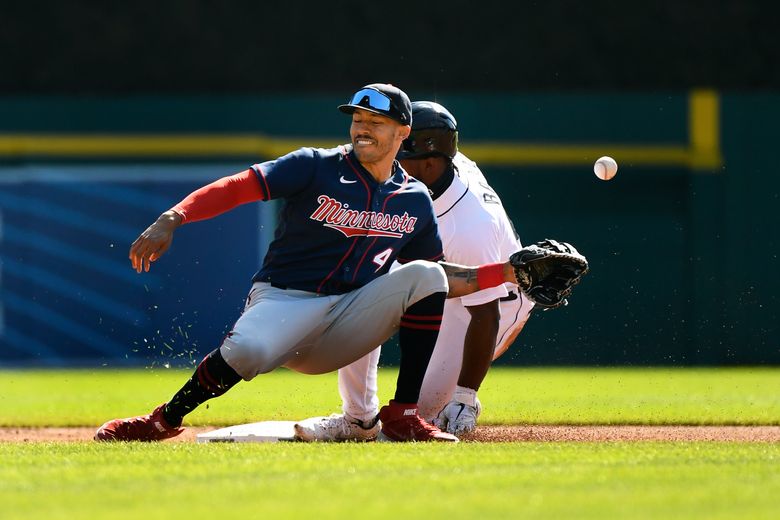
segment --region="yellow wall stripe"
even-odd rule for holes
[[[714,90],[694,90],[689,97],[689,107],[688,120],[690,149],[692,149],[694,160],[692,167],[703,169],[719,167],[722,162],[720,154],[720,106],[719,97]]]
[[[324,147],[337,146],[339,142],[319,138],[279,139],[255,135],[93,135],[6,135],[0,137],[0,156],[17,158],[26,157],[88,157],[93,158],[148,157],[154,158],[255,156],[259,158],[274,158],[311,143]],[[717,150],[702,148],[697,149],[680,146],[651,146],[611,144],[575,145],[545,144],[531,145],[520,143],[473,142],[462,146],[462,151],[480,164],[493,165],[588,165],[602,155],[609,154],[623,164],[677,166],[689,167],[697,164],[718,162]]]
[[[0,159],[13,159],[41,157],[84,158],[160,158],[255,157],[259,160],[274,158],[304,146],[334,147],[342,142],[320,138],[279,138],[256,134],[134,134],[130,135],[64,134],[0,134]],[[590,165],[601,155],[611,155],[622,165],[661,166],[676,166],[695,169],[715,171],[723,162],[720,150],[719,98],[716,92],[709,90],[697,90],[690,93],[688,117],[689,145],[659,145],[594,143],[590,144],[532,144],[520,142],[472,142],[461,145],[463,152],[478,163],[496,166],[551,166]]]

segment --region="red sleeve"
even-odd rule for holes
[[[182,223],[192,222],[209,219],[245,203],[264,200],[263,192],[257,177],[253,170],[249,169],[234,175],[224,177],[193,192],[171,209],[182,216]]]

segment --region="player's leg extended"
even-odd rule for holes
[[[379,404],[377,393],[378,388],[377,379],[377,370],[381,349],[378,347],[367,355],[352,363],[338,370],[338,383],[339,391],[342,401],[342,412],[364,422],[369,422],[375,418],[378,412]]]
[[[461,368],[463,359],[464,338],[470,321],[470,316],[467,310],[455,300],[448,300],[446,304],[440,332],[433,354],[427,368],[421,390],[419,402],[419,412],[421,416],[430,421],[448,404],[451,399],[457,383]]]
[[[256,283],[250,292],[244,311],[224,340],[220,348],[209,354],[198,367],[190,380],[171,400],[164,409],[164,415],[170,424],[180,424],[183,417],[205,401],[223,394],[242,379],[250,380],[258,374],[268,372],[281,365],[287,359],[305,348],[301,344],[319,323],[331,304],[311,293],[281,290],[264,283]]]
[[[320,325],[331,303],[310,293],[288,294],[267,284],[255,284],[250,293],[245,310],[221,346],[204,358],[191,377],[169,402],[159,406],[149,415],[110,421],[99,428],[95,436],[95,440],[134,440],[149,441],[160,440],[178,435],[182,431],[180,427],[183,417],[207,400],[222,395],[242,379],[251,380],[256,374],[269,371],[281,365],[285,360],[303,349],[300,345],[308,335],[318,335],[311,330]]]

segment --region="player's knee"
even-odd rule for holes
[[[244,380],[249,381],[259,374],[269,372],[279,367],[278,356],[273,355],[272,350],[263,341],[243,335],[233,333],[222,343],[221,352],[226,361]]]
[[[448,292],[448,286],[447,277],[441,265],[435,262],[417,260],[404,265],[405,275],[415,283],[415,289],[424,293],[422,297],[438,292]]]

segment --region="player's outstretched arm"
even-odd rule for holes
[[[566,305],[574,287],[589,270],[587,259],[576,250],[571,244],[550,239],[546,239],[537,243],[523,248],[510,256],[509,261],[501,264],[489,264],[476,267],[471,267],[441,262],[448,279],[450,286],[448,297],[457,297],[467,295],[482,289],[494,287],[507,282],[517,284],[522,292],[539,307],[550,309]]]
[[[513,268],[509,262],[498,264],[490,264],[479,266],[466,266],[444,262],[439,262],[444,269],[449,285],[448,298],[461,297],[491,287],[495,287],[504,283],[517,283]]]
[[[176,211],[170,210],[165,212],[136,239],[131,246],[129,256],[133,268],[139,273],[143,271],[148,273],[151,263],[160,258],[170,246],[173,239],[173,234],[176,228],[181,225],[182,217]]]
[[[212,218],[243,204],[265,199],[257,178],[251,168],[236,174],[219,179],[194,191],[170,210],[162,214],[157,221],[147,228],[131,246],[129,257],[136,272],[149,271],[151,262],[155,261],[170,247],[174,230],[184,223],[193,222]]]

